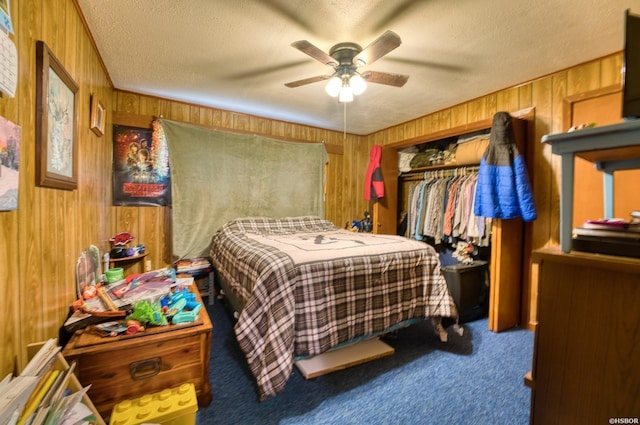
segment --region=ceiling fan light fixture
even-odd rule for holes
[[[355,96],[363,93],[369,83],[381,84],[390,86],[401,87],[407,82],[408,76],[367,70],[364,77],[357,71],[360,66],[370,65],[396,48],[401,44],[401,39],[396,33],[388,30],[363,49],[360,45],[352,42],[344,42],[338,43],[331,47],[328,54],[305,39],[290,44],[295,48],[308,55],[322,64],[331,66],[335,72],[331,76],[323,75],[285,83],[285,86],[292,88],[321,81],[329,80],[324,88],[330,97],[338,97],[339,103],[352,102]]]
[[[349,81],[349,85],[354,95],[359,95],[363,93],[367,88],[367,84],[364,78],[360,74],[356,72],[350,77]]]
[[[340,93],[343,85],[342,79],[338,76],[337,75],[330,78],[325,87],[325,90],[329,96],[333,97],[337,97]]]
[[[353,91],[352,90],[349,86],[347,82],[341,89],[339,95],[339,102],[344,103],[348,102],[352,102],[354,99],[353,95],[354,95]]]

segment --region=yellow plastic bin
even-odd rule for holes
[[[191,383],[186,383],[176,388],[168,389],[131,400],[125,400],[115,405],[110,416],[110,425],[135,425],[147,423],[156,423],[164,425],[196,425],[196,414],[198,409],[195,386]]]

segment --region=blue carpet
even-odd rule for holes
[[[284,391],[262,403],[258,402],[256,386],[233,334],[232,321],[220,301],[216,300],[215,305],[207,307],[214,326],[212,340],[210,370],[213,399],[211,405],[198,409],[197,424],[235,425],[254,424],[441,424],[508,425],[529,424],[530,391],[523,383],[523,376],[532,367],[533,333],[521,328],[495,334],[487,330],[487,318],[464,324],[465,334],[459,336],[450,331],[448,343],[440,343],[428,321],[417,323],[398,332],[397,339],[386,341],[396,349],[394,355],[309,380],[305,379],[295,367]]]

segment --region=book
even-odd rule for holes
[[[0,424],[12,423],[18,419],[39,380],[39,376],[25,376],[19,375],[11,380],[8,384],[5,390],[0,396]]]
[[[636,258],[640,258],[640,240],[632,239],[585,236],[576,235],[572,240],[572,249],[576,251],[580,251],[601,254]]]
[[[68,384],[70,377],[74,370],[77,362],[73,362],[63,373],[59,374],[59,378],[55,380],[49,390],[45,395],[41,403],[46,406],[49,406],[58,402],[63,396]]]
[[[51,338],[42,345],[42,346],[21,372],[19,376],[42,376],[45,372],[49,370],[61,348],[57,343],[57,339]]]
[[[633,220],[629,221],[621,219],[613,218],[615,219],[606,219],[588,220],[584,223],[582,227],[586,229],[598,229],[605,230],[622,231],[629,230],[640,231],[640,220]]]
[[[33,391],[31,396],[27,402],[25,407],[17,424],[22,425],[31,420],[39,406],[60,374],[60,370],[50,370],[43,378]]]
[[[177,286],[179,288],[186,286],[192,285],[194,282],[194,278],[192,277],[179,277],[176,279],[176,283],[175,286]]]
[[[144,301],[157,301],[171,293],[171,288],[176,280],[168,277],[164,278],[160,277],[154,280],[150,280],[135,282],[120,281],[110,285],[105,288],[107,296],[109,296],[116,308],[123,310],[132,308],[137,302]]]
[[[195,258],[187,259],[183,259],[176,261],[175,266],[177,272],[183,272],[199,270],[204,269],[211,267],[211,263],[208,258],[204,257],[197,257]]]
[[[635,240],[640,241],[640,230],[636,231],[627,229],[617,229],[613,230],[611,229],[591,228],[580,227],[572,229],[574,236],[585,236],[601,238],[618,239]]]
[[[82,398],[87,392],[91,385],[89,385],[76,392],[67,395],[63,395],[49,406],[43,406],[48,410],[43,423],[49,425],[56,425],[64,423],[67,423],[67,419],[72,413],[76,405],[81,402]]]

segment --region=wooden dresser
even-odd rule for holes
[[[84,386],[92,384],[88,394],[103,418],[108,421],[113,407],[118,402],[192,382],[195,386],[199,405],[204,406],[210,404],[212,397],[209,379],[209,367],[212,325],[206,309],[201,308],[197,322],[149,328],[143,333],[129,336],[101,337],[91,332],[90,328],[76,332],[62,352],[68,362],[77,361],[76,370],[80,383]],[[201,297],[197,293],[197,299],[201,302]]]
[[[609,422],[610,418],[640,418],[640,259],[577,252],[565,253],[558,247],[534,251],[532,259],[539,275],[538,322],[535,336],[532,371],[525,377],[525,383],[532,389],[531,406],[531,424],[540,425],[567,424],[602,424],[626,422]]]

